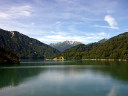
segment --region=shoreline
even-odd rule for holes
[[[128,59],[79,59],[79,60],[91,60],[91,61],[128,61]],[[54,60],[54,61],[63,61],[67,59],[44,59],[48,61],[48,60]],[[71,59],[71,60],[77,60],[77,59]],[[68,60],[68,59],[67,60]]]
[[[87,60],[98,61],[128,61],[128,59],[81,59],[83,60]]]

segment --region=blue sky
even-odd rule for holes
[[[18,31],[24,34],[37,39],[47,44],[52,43],[68,40],[79,41],[86,44],[88,43],[95,42],[104,38],[110,38],[121,33],[126,32],[128,31],[128,1],[126,0],[0,0],[0,28],[11,31]]]

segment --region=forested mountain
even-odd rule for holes
[[[79,44],[80,45],[75,46],[64,51],[64,52],[61,53],[59,56],[63,56],[65,59],[81,59],[82,57],[81,56],[77,56],[77,55],[81,55],[84,52],[86,53],[86,52],[88,52],[94,48],[98,46],[103,43],[103,42],[102,43],[96,42],[95,43],[90,43],[90,44],[84,45],[84,44]],[[77,56],[77,57],[76,56]]]
[[[63,41],[65,42],[52,43],[49,45],[52,46],[54,48],[55,48],[62,52],[63,51],[67,49],[77,45],[82,44],[81,42],[73,41]]]
[[[18,64],[19,62],[19,57],[14,53],[12,53],[9,49],[3,48],[5,47],[0,46],[0,65],[3,64]]]
[[[95,45],[92,48],[90,45],[86,45],[84,46],[83,44],[82,46],[79,50],[82,49],[82,51],[75,51],[77,50],[70,52],[68,51],[71,50],[77,49],[78,50],[76,47],[81,46],[79,45],[74,47],[67,50],[66,50],[59,55],[58,58],[61,56],[62,56],[66,59],[128,59],[128,32],[126,32],[124,33],[119,35],[112,38],[111,38],[105,42],[103,43],[94,43],[96,44],[92,43],[93,44]],[[85,46],[86,46],[87,50],[85,50]],[[90,47],[89,51],[88,48],[88,47]]]
[[[109,59],[107,58],[112,59],[128,59],[128,32],[126,32],[124,33],[109,39],[107,42],[101,45],[96,48],[95,48],[89,52],[88,57],[87,56],[85,53],[83,56],[83,58],[95,58],[98,59],[96,58],[103,59]]]
[[[31,38],[16,31],[6,31],[2,29],[0,29],[0,45],[4,46],[4,47],[9,49],[16,53],[20,58],[41,58],[53,56],[58,55],[56,54],[61,53],[58,50],[51,47],[50,46],[43,43],[35,39]]]

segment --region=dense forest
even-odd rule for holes
[[[95,42],[95,43],[87,44],[89,45],[80,44],[71,48],[70,48],[66,50],[60,54],[59,54],[58,58],[59,57],[63,56],[65,60],[66,59],[82,59],[82,57],[83,53],[87,53],[94,48],[103,43]]]
[[[2,29],[0,29],[0,45],[4,46],[4,47],[9,49],[14,52],[19,56],[19,58],[25,59],[29,59],[29,58],[33,59],[42,58],[42,59],[46,57],[54,56],[60,53],[58,50],[51,47],[35,39],[31,38],[16,31],[6,31]]]
[[[87,45],[78,45],[69,49],[66,50],[57,56],[59,59],[62,55],[64,58],[65,59],[128,59],[128,32],[126,32],[124,33],[119,35],[112,38],[111,38],[105,42],[101,43],[100,42],[94,43]]]
[[[0,29],[0,46],[4,46],[2,47],[0,47],[1,53],[0,52],[1,56],[0,60],[1,62],[5,62],[7,61],[1,58],[9,57],[8,58],[12,57],[16,63],[18,59],[17,59],[18,57],[24,59],[33,59],[42,58],[42,59],[50,57],[56,57],[59,59],[63,57],[65,58],[63,59],[128,59],[128,32],[126,32],[117,36],[111,38],[107,40],[108,39],[99,40],[101,41],[85,45],[84,44],[80,44],[71,48],[65,50],[64,52],[60,53],[60,51],[49,46],[35,39],[29,37],[18,32],[14,31],[6,31],[2,29]],[[5,55],[1,55],[3,54],[2,52],[8,53]],[[17,55],[12,56],[15,52]],[[12,51],[9,51],[10,50]]]
[[[19,58],[16,54],[12,52],[8,49],[7,49],[2,46],[0,46],[0,65],[3,64],[18,64],[19,62]]]

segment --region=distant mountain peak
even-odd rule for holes
[[[128,32],[127,32],[120,34],[109,39],[107,39],[105,38],[97,42],[91,43],[86,45],[82,45],[82,44],[76,46],[68,49],[63,52],[60,52],[62,53],[58,55],[57,59],[61,57],[63,57],[66,61],[67,59],[71,60],[74,59],[79,60],[83,59],[84,61],[84,59],[93,60],[117,60],[121,61],[119,60],[127,61],[128,59]]]
[[[64,43],[71,44],[79,44],[77,43],[81,44],[81,42],[75,41],[71,41],[68,40],[64,41]]]
[[[60,51],[64,51],[66,49],[73,47],[77,45],[82,44],[81,42],[76,41],[72,41],[66,40],[66,41],[55,43],[51,43],[50,46],[52,46],[54,48],[58,49]]]

